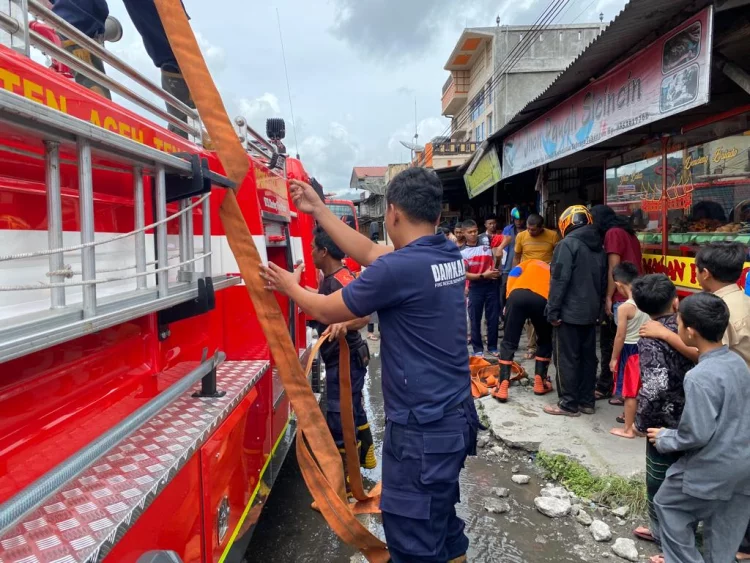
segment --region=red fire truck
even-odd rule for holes
[[[0,421],[0,561],[7,563],[105,561],[242,561],[255,522],[295,434],[294,418],[219,219],[218,209],[230,185],[215,154],[136,113],[80,87],[67,76],[35,62],[27,55],[32,44],[63,65],[85,73],[81,62],[62,50],[44,26],[51,26],[85,46],[115,68],[190,117],[188,125],[103,75],[108,88],[200,140],[199,116],[50,12],[41,1],[28,0],[30,15],[19,9],[27,0],[10,0],[0,8],[0,69]],[[308,179],[302,163],[280,152],[279,122],[271,122],[269,141],[240,119],[236,120],[251,166],[238,194],[241,209],[263,259],[289,268],[300,259],[306,262],[305,285],[317,286],[310,255],[311,219],[296,214],[288,196],[288,178]],[[294,304],[278,298],[301,359],[309,352],[310,337],[304,316]],[[27,26],[29,16],[45,22]]]

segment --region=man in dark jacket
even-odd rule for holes
[[[563,239],[555,248],[551,268],[551,279],[547,310],[547,319],[555,328],[554,352],[557,376],[558,404],[543,407],[547,414],[571,417],[594,413],[596,376],[596,324],[601,315],[606,285],[606,257],[603,251],[601,238],[585,206],[576,205],[570,207],[561,215],[559,226]]]

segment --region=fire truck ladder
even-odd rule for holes
[[[165,324],[190,315],[189,311],[180,311],[178,305],[189,303],[205,310],[213,307],[213,290],[241,283],[237,277],[211,276],[211,254],[210,192],[212,186],[233,187],[229,180],[210,172],[198,155],[170,155],[0,88],[0,122],[9,135],[17,134],[40,141],[40,150],[36,152],[0,147],[33,158],[44,158],[48,228],[48,249],[18,254],[0,255],[0,263],[48,256],[49,270],[45,279],[33,284],[0,286],[0,292],[49,290],[50,310],[18,315],[4,320],[0,333],[0,363],[161,310]],[[14,48],[28,52],[28,45],[17,41],[19,33],[49,54],[192,134],[200,134],[201,128],[185,124],[101,73],[92,69],[36,32],[25,27],[25,10],[26,0],[10,0],[10,13],[0,12],[0,28],[10,32]],[[133,176],[134,226],[133,231],[106,237],[96,235],[94,221],[94,169],[112,170]],[[176,108],[197,120],[197,113],[166,93],[91,39],[86,37],[34,0],[27,0],[30,11],[75,40]],[[76,154],[79,190],[80,245],[63,246],[61,164],[71,164],[64,155]],[[97,268],[95,248],[127,238],[134,240],[134,260],[132,264],[107,269]],[[135,289],[107,297],[97,297],[98,285],[135,279]],[[170,257],[166,224],[174,219],[179,221],[179,253]],[[149,177],[151,181],[156,221],[146,224],[144,186]],[[193,214],[198,207],[202,212],[203,249],[194,249]],[[147,262],[146,233],[155,230],[155,261]],[[80,254],[81,269],[77,272],[65,265],[65,256],[70,253]],[[68,304],[65,293],[72,288],[81,288],[81,303]],[[167,203],[177,202],[180,209],[168,216]],[[169,273],[178,270],[176,280],[170,282]],[[106,157],[106,165],[100,164],[97,157]]]

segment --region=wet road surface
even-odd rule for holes
[[[539,478],[534,477],[529,485],[516,485],[511,480],[511,467],[523,473],[535,475],[528,457],[512,457],[506,461],[487,455],[487,450],[480,450],[480,456],[469,458],[461,477],[461,503],[456,509],[466,523],[466,530],[471,542],[468,557],[470,562],[535,563],[578,563],[582,561],[600,561],[602,549],[590,544],[590,534],[583,534],[572,518],[553,520],[538,513],[534,507],[534,498],[539,495]],[[344,544],[331,532],[321,515],[310,509],[311,499],[298,467],[292,447],[263,512],[247,552],[248,563],[311,563],[315,562],[348,563],[357,552]],[[373,355],[364,394],[367,410],[380,460],[384,422],[380,378],[381,372],[378,343],[369,343]],[[510,491],[511,512],[501,515],[490,514],[483,507],[493,487],[507,487]],[[380,467],[363,473],[367,486],[380,480]],[[369,517],[368,527],[383,538],[378,517]],[[365,561],[357,557],[354,561]]]

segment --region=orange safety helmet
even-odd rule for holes
[[[582,226],[592,224],[593,221],[591,215],[588,210],[584,205],[574,205],[567,208],[561,215],[559,219],[558,225],[560,232],[563,237],[566,236],[568,230]]]

